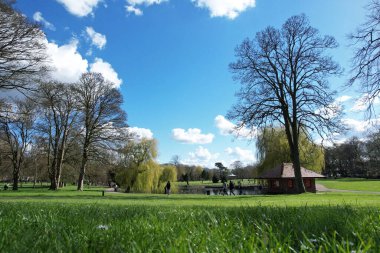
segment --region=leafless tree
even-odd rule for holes
[[[18,185],[21,171],[24,161],[25,155],[32,142],[34,130],[35,110],[35,103],[28,99],[23,100],[16,100],[8,104],[7,109],[2,113],[4,117],[0,117],[0,136],[5,144],[6,143],[9,149],[8,157],[12,164],[13,170],[13,190],[18,190]]]
[[[352,68],[351,70],[352,76],[349,81],[349,85],[359,82],[363,93],[362,100],[363,103],[367,104],[367,111],[370,117],[374,111],[373,104],[380,94],[380,0],[371,0],[369,4],[366,7],[368,13],[366,22],[360,25],[357,29],[355,33],[349,35],[354,51],[354,55],[352,59]]]
[[[76,94],[79,105],[79,113],[82,130],[82,159],[78,182],[78,190],[83,190],[83,182],[90,153],[90,149],[97,145],[105,143],[114,140],[120,136],[114,130],[126,126],[126,114],[121,108],[123,101],[122,96],[119,90],[113,87],[113,84],[105,80],[100,73],[93,73],[89,72],[82,75],[79,82],[75,85],[74,90]]]
[[[35,98],[39,102],[41,110],[41,118],[39,124],[40,133],[44,136],[47,141],[47,161],[50,179],[51,181],[50,190],[57,190],[60,184],[62,171],[63,163],[69,140],[73,127],[76,123],[77,115],[78,115],[77,104],[73,91],[73,85],[54,82],[44,82],[39,85]]]
[[[256,128],[263,129],[269,126],[281,125],[285,130],[290,149],[291,157],[294,167],[297,191],[301,193],[305,191],[301,174],[299,143],[299,136],[301,132],[314,132],[324,137],[339,130],[341,126],[339,122],[339,108],[334,101],[333,97],[334,93],[329,91],[327,77],[341,73],[339,65],[333,61],[331,57],[325,55],[326,49],[332,49],[338,46],[334,38],[330,36],[321,36],[316,28],[311,27],[305,15],[291,16],[283,25],[281,29],[269,27],[257,33],[253,40],[247,39],[236,48],[237,61],[230,64],[230,68],[234,75],[235,80],[239,80],[242,86],[237,95],[239,101],[228,113],[228,119],[239,121],[239,127],[250,127],[254,132]]]
[[[37,78],[47,70],[46,65],[46,46],[44,33],[41,30],[38,25],[31,22],[23,15],[13,9],[9,1],[0,0],[0,90],[7,90],[16,89],[22,92],[30,88],[34,78]]]

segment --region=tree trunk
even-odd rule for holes
[[[300,159],[299,154],[298,145],[296,146],[298,147],[291,151],[292,153],[292,158],[293,166],[295,177],[295,186],[297,193],[302,193],[306,192],[304,185],[302,176],[301,171]]]
[[[82,165],[84,164],[82,164],[79,175],[77,190],[79,191],[83,191],[83,186],[85,171],[85,167]]]
[[[19,168],[15,169],[17,168],[14,168],[13,177],[13,185],[12,190],[16,191],[18,190],[19,176]]]
[[[37,166],[35,158],[34,161],[35,170],[33,184],[33,188],[35,188],[37,181],[37,171],[38,167]]]
[[[305,189],[302,176],[301,169],[300,159],[299,150],[299,135],[297,129],[297,125],[293,123],[292,131],[293,133],[292,137],[293,141],[293,145],[291,147],[291,156],[293,164],[293,168],[295,176],[295,186],[297,193],[302,193],[306,192]]]
[[[85,144],[86,146],[84,147],[82,157],[82,161],[79,176],[77,190],[82,191],[83,191],[83,185],[85,172],[87,164],[88,158],[88,148],[87,146],[85,142]]]

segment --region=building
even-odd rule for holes
[[[265,171],[261,175],[256,178],[259,179],[267,180],[266,192],[272,194],[279,194],[283,193],[287,194],[296,193],[295,184],[295,178],[294,171],[292,163],[283,163],[270,170]],[[324,178],[324,176],[313,171],[305,169],[306,168],[301,167],[301,173],[305,187],[307,192],[316,192],[315,178]]]

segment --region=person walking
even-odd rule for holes
[[[225,181],[223,183],[223,197],[225,194],[228,195],[227,190],[227,185]]]
[[[171,187],[170,181],[168,181],[165,188],[166,194],[170,195],[170,191]]]
[[[238,181],[238,185],[239,195],[242,195],[242,186],[241,181]]]
[[[234,183],[230,180],[229,184],[230,194],[231,196],[232,194],[235,195],[234,191],[233,193],[234,187]]]

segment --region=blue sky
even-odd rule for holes
[[[183,163],[212,167],[215,162],[221,161],[227,166],[235,160],[241,160],[246,164],[255,162],[255,143],[243,137],[237,138],[230,132],[234,125],[223,117],[236,101],[234,94],[239,88],[239,84],[232,80],[232,76],[228,69],[228,64],[234,61],[234,48],[247,37],[253,38],[256,32],[269,25],[279,27],[291,16],[304,13],[309,17],[311,25],[319,29],[322,34],[333,35],[340,44],[339,48],[330,52],[346,71],[341,77],[331,79],[331,87],[339,91],[337,98],[344,106],[346,114],[343,122],[352,129],[347,136],[337,136],[337,141],[341,141],[353,134],[360,135],[368,131],[368,123],[362,114],[363,109],[357,101],[360,97],[358,88],[342,89],[343,84],[348,80],[349,61],[353,51],[348,46],[347,34],[354,31],[358,25],[364,22],[366,0],[322,0],[316,1],[290,0],[116,0],[18,0],[16,6],[23,14],[43,24],[49,51],[55,71],[51,74],[58,80],[70,82],[75,81],[83,71],[97,71],[116,84],[122,92],[125,101],[123,107],[128,114],[128,122],[132,131],[149,138],[157,138],[159,145],[159,162],[164,163],[170,161],[173,155],[179,155]],[[375,124],[379,121],[374,119]]]

